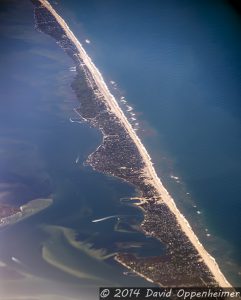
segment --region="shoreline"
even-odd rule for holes
[[[216,261],[204,248],[193,231],[190,225],[182,213],[178,209],[173,199],[163,185],[154,168],[150,156],[125,115],[114,97],[109,90],[100,72],[94,64],[80,43],[62,18],[60,17],[47,0],[39,0],[44,7],[51,12],[65,32],[68,37],[76,47],[79,53],[77,55],[81,58],[93,77],[93,79],[98,88],[101,93],[108,108],[118,119],[129,135],[131,139],[136,146],[142,158],[145,165],[143,170],[146,176],[148,184],[152,185],[158,193],[160,197],[159,203],[165,203],[166,205],[174,215],[183,232],[188,238],[201,257],[216,281],[221,287],[232,287],[225,277],[222,273]]]

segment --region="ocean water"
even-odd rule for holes
[[[69,118],[77,119],[73,109],[79,105],[70,87],[74,74],[71,70],[72,62],[55,43],[52,39],[34,30],[33,8],[30,2],[18,3],[19,2],[4,3],[1,7],[1,69],[0,73],[1,85],[0,134],[0,187],[1,203],[19,206],[37,198],[53,198],[53,205],[42,212],[0,231],[0,275],[1,279],[0,290],[1,299],[20,298],[29,299],[34,297],[41,300],[66,299],[90,299],[97,298],[97,288],[104,285],[125,286],[136,286],[147,285],[146,281],[132,274],[124,274],[127,270],[111,259],[117,251],[127,251],[145,255],[159,255],[163,250],[159,242],[140,233],[137,226],[143,220],[140,211],[127,204],[121,202],[121,198],[129,197],[136,194],[134,188],[117,180],[95,172],[82,164],[89,154],[95,150],[102,138],[99,132],[83,124],[69,122]],[[116,216],[104,222],[91,222],[109,216]]]
[[[133,107],[140,125],[139,134],[150,153],[156,166],[158,173],[180,208],[185,214],[209,251],[214,255],[230,281],[237,285],[241,284],[241,241],[240,237],[241,219],[241,87],[241,56],[241,20],[239,11],[227,1],[122,1],[114,0],[101,2],[93,0],[81,4],[77,1],[62,1],[60,10],[90,54],[108,82],[115,81],[117,90],[109,83],[110,88],[117,97],[124,96]],[[85,39],[91,40],[89,44],[85,44]]]
[[[241,180],[240,67],[240,17],[226,1],[181,1],[147,1],[71,1],[64,0],[55,6],[69,24],[103,74],[107,82],[115,81],[117,86],[109,84],[112,91],[117,97],[125,96],[135,113],[140,124],[138,132],[152,157],[159,175],[207,248],[215,257],[230,281],[237,286],[241,284],[240,271]],[[148,285],[145,281],[136,277],[123,275],[126,270],[107,257],[117,251],[129,251],[143,255],[156,255],[163,251],[159,243],[140,234],[136,227],[143,217],[138,210],[121,202],[120,198],[135,195],[133,187],[82,166],[82,161],[100,144],[101,136],[97,131],[83,124],[71,123],[68,118],[75,116],[72,109],[78,105],[69,85],[74,75],[69,69],[73,64],[52,39],[34,30],[32,6],[27,0],[23,3],[2,1],[0,32],[1,36],[0,105],[0,187],[1,203],[20,205],[30,200],[41,197],[53,197],[54,203],[49,208],[28,219],[0,232],[0,270],[1,280],[0,289],[5,297],[40,297],[53,300],[53,295],[71,298],[96,296],[96,287],[103,285]],[[118,216],[105,222],[95,223],[91,221],[109,216]]]

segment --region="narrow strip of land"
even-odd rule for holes
[[[109,110],[117,117],[128,133],[133,142],[136,146],[144,162],[144,171],[146,179],[145,179],[149,184],[155,188],[159,196],[160,201],[166,204],[166,205],[175,216],[178,223],[183,231],[197,251],[202,259],[203,263],[205,263],[219,286],[224,287],[231,287],[230,284],[222,273],[214,258],[207,252],[199,241],[188,222],[178,209],[173,199],[163,185],[154,168],[150,157],[147,151],[118,104],[116,100],[107,87],[101,74],[78,40],[65,22],[52,7],[48,1],[44,0],[39,0],[44,7],[55,17],[57,21],[64,31],[66,35],[76,47],[78,51],[78,55],[84,63],[86,67],[90,72],[95,83],[103,97]]]

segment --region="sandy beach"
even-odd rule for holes
[[[76,46],[79,52],[79,56],[89,70],[92,75],[94,80],[105,100],[109,110],[116,116],[125,128],[136,145],[142,157],[145,164],[144,171],[149,184],[154,186],[160,196],[160,201],[164,202],[174,214],[183,231],[189,239],[200,255],[214,277],[220,287],[231,287],[230,284],[222,273],[214,258],[207,252],[199,241],[188,222],[178,209],[173,199],[163,185],[154,168],[150,157],[147,151],[118,104],[116,100],[109,90],[101,74],[85,51],[82,46],[63,19],[61,18],[49,3],[48,1],[44,0],[39,1],[51,12],[62,27],[68,37]]]

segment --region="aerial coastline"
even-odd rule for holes
[[[17,223],[49,207],[53,203],[53,199],[51,197],[49,198],[40,198],[29,201],[23,205],[19,207],[15,207],[7,205],[0,205],[0,229],[4,228]]]
[[[136,186],[140,192],[139,203],[135,204],[143,210],[144,220],[141,226],[143,232],[158,239],[167,246],[167,258],[157,257],[141,259],[128,254],[118,254],[115,259],[125,266],[148,280],[164,286],[187,285],[197,285],[227,287],[231,286],[224,276],[215,260],[203,247],[187,221],[177,208],[174,201],[162,184],[156,173],[149,155],[138,136],[105,83],[101,74],[65,22],[46,0],[32,0],[35,6],[35,15],[37,28],[55,38],[57,42],[75,62],[77,74],[72,86],[80,102],[80,108],[76,109],[83,119],[93,126],[101,130],[103,134],[103,143],[87,158],[87,163],[98,171],[118,177]],[[185,261],[185,257],[189,259]]]

